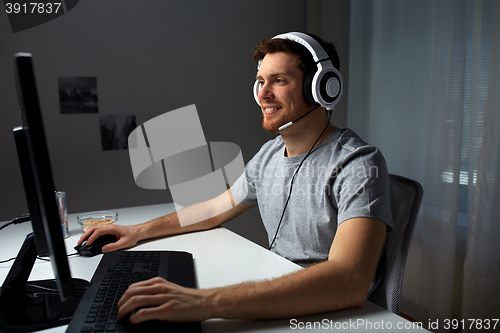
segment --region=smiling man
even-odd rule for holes
[[[280,132],[281,138],[285,143],[285,156],[292,157],[308,151],[311,145],[328,122],[326,112],[317,112],[302,118],[300,125],[295,126],[279,131],[280,127],[304,115],[306,111],[313,111],[318,107],[307,104],[302,93],[302,84],[305,74],[296,64],[298,55],[284,52],[266,54],[260,66],[257,78],[259,89],[258,95],[263,115],[262,127],[267,131],[274,132]],[[329,124],[327,129],[317,143],[318,146],[333,131],[333,125]]]
[[[266,131],[277,132],[280,126],[299,117],[311,106],[307,104],[302,95],[302,84],[304,73],[299,67],[295,65],[298,56],[290,53],[279,52],[267,55],[261,65],[256,78],[260,87],[258,97],[261,102],[263,117],[262,126]]]
[[[126,291],[119,304],[119,319],[138,307],[142,309],[129,316],[132,323],[153,319],[177,321],[199,321],[214,317],[252,319],[290,317],[362,306],[369,294],[384,285],[378,265],[386,233],[393,228],[390,209],[388,172],[380,151],[364,142],[349,129],[339,129],[330,123],[331,110],[341,96],[341,83],[338,58],[334,47],[314,36],[287,34],[262,41],[255,47],[254,58],[259,64],[254,93],[263,115],[262,125],[265,130],[279,134],[275,139],[266,143],[247,165],[244,173],[225,195],[229,194],[237,204],[231,209],[220,214],[215,214],[223,204],[222,196],[187,208],[184,213],[189,216],[215,216],[204,221],[181,227],[175,213],[138,225],[129,227],[116,225],[87,230],[78,243],[88,238],[89,245],[101,234],[112,234],[119,238],[117,242],[106,246],[102,251],[110,251],[131,247],[141,240],[212,228],[220,225],[254,206],[258,206],[268,235],[270,250],[305,267],[297,272],[274,280],[210,289],[187,289],[158,278],[134,284]],[[315,74],[326,69],[325,80]]]

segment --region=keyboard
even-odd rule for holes
[[[158,276],[185,287],[196,288],[196,283],[192,255],[186,252],[168,251],[117,251],[104,254],[97,268],[91,281],[91,286],[87,288],[73,316],[66,332],[70,333],[91,332],[201,332],[201,326],[200,322],[190,323],[179,323],[155,320],[135,325],[118,322],[117,317],[117,303],[130,284]]]

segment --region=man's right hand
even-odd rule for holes
[[[113,224],[114,225],[110,225],[98,227],[92,227],[87,230],[80,238],[77,243],[79,246],[83,241],[87,240],[87,245],[91,245],[98,237],[106,234],[113,235],[118,239],[117,242],[108,244],[101,249],[103,253],[122,249],[129,248],[137,244],[140,239],[137,231],[135,226],[125,226]]]

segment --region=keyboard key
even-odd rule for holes
[[[106,330],[107,332],[112,331],[116,331],[117,329],[117,324],[110,324],[112,325],[108,325],[106,328]]]

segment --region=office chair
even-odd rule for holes
[[[381,255],[378,265],[377,270],[382,269],[381,279],[375,289],[369,293],[368,300],[398,315],[400,314],[400,310],[399,306],[404,272],[408,253],[413,232],[417,218],[423,194],[423,188],[418,182],[401,176],[390,174],[390,185],[391,207],[392,215],[394,226],[394,231],[387,233],[384,249]]]

